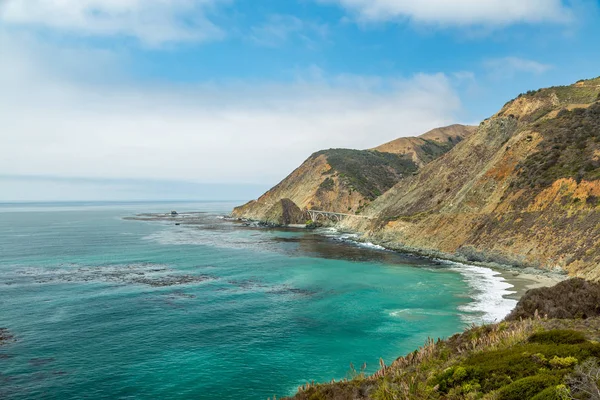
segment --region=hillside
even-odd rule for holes
[[[359,212],[371,202],[392,187],[404,177],[414,174],[419,168],[444,154],[475,130],[475,127],[456,125],[446,128],[436,129],[419,137],[401,138],[371,150],[332,149],[317,152],[310,156],[304,163],[281,182],[258,199],[236,208],[232,213],[234,217],[251,219],[267,222],[267,215],[271,215],[273,207],[279,207],[278,203],[284,199],[289,199],[301,209],[307,208],[353,214]],[[302,223],[306,220],[297,220],[296,223]]]
[[[457,145],[442,158],[425,165],[416,176],[408,176],[367,207],[363,213],[374,218],[374,222],[357,221],[352,228],[365,232],[370,239],[394,248],[426,252],[441,252],[448,256],[473,261],[486,261],[541,268],[565,270],[572,275],[600,279],[600,212],[600,101],[600,78],[562,87],[555,87],[527,93],[506,104],[499,113],[481,123],[476,132]]]
[[[539,400],[582,399],[599,399],[600,355],[600,311],[597,306],[600,299],[600,284],[587,283],[579,278],[558,283],[555,287],[529,290],[519,302],[513,313],[504,321],[497,324],[471,328],[446,340],[428,340],[424,346],[386,366],[381,360],[379,370],[371,376],[351,365],[347,377],[340,381],[323,384],[306,384],[299,388],[295,400],[355,399],[359,400],[418,399],[486,399],[509,400],[533,399]],[[548,310],[547,316],[536,310]]]
[[[453,126],[432,131],[418,138],[402,138],[365,152],[346,150],[330,150],[316,153],[282,182],[259,199],[235,210],[234,216],[263,220],[266,208],[285,197],[302,207],[361,214],[371,219],[345,219],[343,227],[364,234],[364,239],[395,249],[444,257],[461,261],[487,262],[568,272],[572,276],[600,279],[600,94],[600,77],[569,85],[530,91],[505,104],[499,112],[475,128]]]
[[[391,153],[408,155],[415,164],[421,167],[450,150],[455,145],[472,133],[476,131],[477,127],[471,126],[467,126],[455,124],[447,127],[437,128],[417,137],[406,137],[397,139],[379,146],[372,150]]]

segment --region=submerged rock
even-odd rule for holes
[[[0,346],[1,346],[11,341],[13,341],[15,340],[14,335],[13,335],[9,332],[7,328],[0,328]]]

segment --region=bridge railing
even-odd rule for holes
[[[337,220],[338,222],[345,218],[355,218],[370,219],[370,217],[352,214],[332,212],[319,210],[310,209],[306,210],[313,221],[317,221],[319,217],[323,217],[332,220]]]

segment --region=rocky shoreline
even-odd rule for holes
[[[358,236],[353,241],[360,243],[367,243],[381,247],[386,250],[413,255],[430,259],[457,263],[464,265],[471,265],[488,268],[498,273],[508,282],[513,285],[515,294],[510,297],[519,300],[527,290],[542,287],[549,287],[569,278],[565,271],[558,269],[552,270],[542,269],[524,265],[503,263],[500,259],[494,261],[494,255],[490,254],[486,257],[489,261],[475,260],[461,254],[454,254],[428,249],[405,246],[395,242],[379,240],[375,237],[366,237],[363,232],[346,228],[338,227],[333,224],[329,226],[337,230],[341,234],[353,234]],[[284,229],[306,229],[318,232],[317,228],[324,225],[285,225],[268,223],[263,221],[227,216],[227,217],[242,223],[246,226],[265,227],[275,229],[279,228]]]
[[[453,262],[466,265],[473,265],[488,268],[500,273],[505,279],[514,285],[516,290],[520,293],[519,299],[526,290],[541,287],[553,286],[558,282],[568,279],[568,275],[562,270],[547,270],[528,266],[502,263],[500,260],[494,261],[494,255],[489,255],[489,261],[474,260],[459,254],[451,254],[439,251],[405,246],[397,243],[383,241],[379,241],[373,238],[369,238],[368,242],[382,247],[388,250],[417,255],[423,257]],[[360,234],[359,232],[352,232]]]

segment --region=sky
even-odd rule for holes
[[[530,89],[565,84],[600,75],[600,3],[596,0],[89,0],[0,0],[0,201],[251,199],[278,182],[312,153],[325,148],[371,148],[399,137],[418,135],[430,129],[455,123],[476,124],[498,111],[505,102]]]

